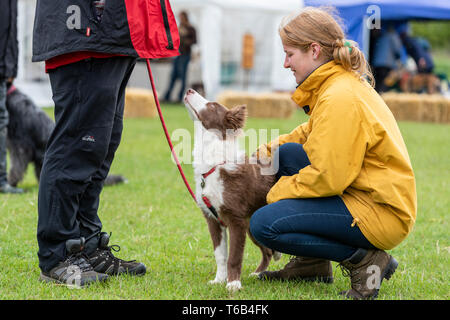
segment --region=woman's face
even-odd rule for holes
[[[318,52],[316,51],[320,51],[320,46],[319,49],[311,45],[306,52],[304,52],[298,48],[289,46],[283,44],[284,51],[286,55],[285,57],[284,66],[285,68],[289,68],[291,69],[296,80],[296,83],[299,84],[304,81],[309,74],[318,66]]]

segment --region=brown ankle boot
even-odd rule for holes
[[[266,271],[259,274],[259,279],[264,280],[286,280],[309,281],[315,281],[327,283],[332,283],[333,281],[332,266],[329,260],[305,257],[293,257],[286,265],[283,269],[276,271]]]
[[[372,250],[358,249],[349,259],[342,261],[339,265],[343,272],[344,276],[349,276],[351,281],[351,289],[340,293],[346,297],[358,300],[363,299],[375,299],[378,295],[380,286],[383,279],[389,280],[392,275],[395,271],[399,263],[391,256],[384,251],[376,249]]]

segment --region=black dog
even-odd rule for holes
[[[34,164],[36,178],[39,180],[41,170],[43,162],[46,145],[52,131],[55,125],[52,119],[50,119],[44,111],[37,107],[29,97],[16,88],[12,84],[8,84],[8,90],[6,102],[6,107],[9,114],[9,123],[7,129],[7,148],[10,154],[11,166],[8,176],[8,183],[15,187],[23,178],[29,163]],[[110,185],[128,181],[120,175],[109,175],[105,181],[105,185]]]

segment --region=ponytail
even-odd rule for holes
[[[372,88],[375,84],[374,78],[367,61],[363,53],[358,47],[356,42],[350,40],[336,39],[333,45],[333,60],[337,63],[342,65],[344,69],[353,72],[360,77],[366,77],[368,81],[371,84]]]

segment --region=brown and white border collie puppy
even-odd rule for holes
[[[184,98],[184,102],[189,114],[195,124],[193,158],[193,164],[196,186],[196,200],[206,219],[213,244],[217,268],[216,277],[209,283],[222,283],[227,282],[226,289],[233,291],[241,289],[240,277],[246,236],[247,233],[254,243],[261,249],[262,257],[260,264],[253,274],[258,274],[267,269],[272,255],[277,261],[282,254],[262,246],[254,240],[249,231],[249,221],[252,214],[259,208],[266,205],[266,195],[275,182],[274,174],[263,174],[261,164],[251,164],[244,151],[239,148],[238,137],[244,126],[247,113],[245,105],[229,109],[215,102],[209,102],[194,90],[188,89]],[[227,248],[227,228],[229,232],[229,254]]]

